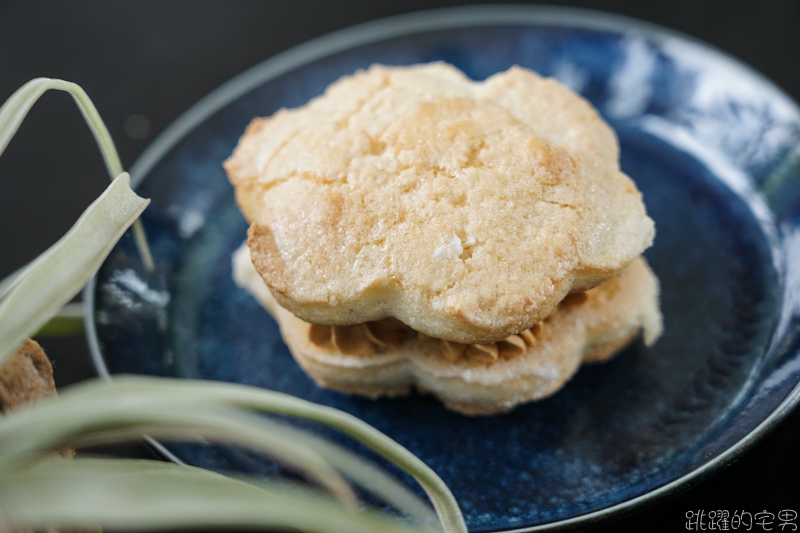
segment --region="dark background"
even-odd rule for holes
[[[154,137],[199,99],[238,73],[294,45],[347,26],[399,13],[474,2],[373,0],[341,2],[286,1],[18,1],[0,0],[0,101],[30,79],[39,76],[62,78],[80,84],[93,100],[115,140],[124,166],[128,169]],[[88,128],[68,95],[50,92],[36,105],[0,160],[0,279],[28,262],[60,237],[109,182]],[[698,0],[646,1],[599,1],[550,2],[613,12],[660,24],[704,41],[750,64],[800,102],[800,0],[725,1]],[[754,514],[765,509],[776,514],[782,509],[800,510],[800,412],[795,412],[735,464],[678,496],[594,531],[637,530],[685,531],[685,513],[690,510],[746,510]],[[83,337],[42,340],[55,365],[56,382],[62,386],[93,376]],[[123,450],[141,456],[150,453],[142,447]]]

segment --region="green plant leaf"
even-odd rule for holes
[[[144,434],[161,439],[196,440],[200,437],[213,441],[246,446],[267,453],[283,464],[317,482],[346,504],[354,505],[356,500],[345,481],[332,471],[329,462],[362,487],[418,522],[430,525],[438,522],[428,506],[407,488],[353,453],[309,433],[212,399],[208,402],[195,402],[193,396],[183,400],[178,396],[164,397],[158,395],[159,390],[151,387],[136,391],[127,390],[116,381],[109,385],[81,386],[63,391],[61,398],[46,401],[20,412],[15,412],[0,421],[0,477],[7,472],[26,467],[46,454],[68,445],[81,446],[111,443],[135,439]]]
[[[315,421],[335,428],[350,436],[388,460],[413,477],[423,488],[432,502],[444,531],[448,533],[466,533],[467,529],[461,512],[451,492],[442,479],[418,458],[394,441],[368,424],[349,414],[278,392],[227,383],[126,376],[115,378],[111,384],[98,382],[81,384],[62,394],[62,401],[73,401],[78,398],[95,399],[98,403],[115,402],[127,406],[149,404],[160,406],[169,405],[176,407],[182,403],[196,407],[249,409],[274,413]],[[6,425],[0,421],[0,443]],[[38,423],[32,418],[30,423]]]
[[[112,139],[105,125],[91,100],[79,85],[59,79],[38,78],[28,82],[15,92],[0,108],[0,155],[2,154],[31,108],[42,95],[49,90],[59,90],[67,92],[73,97],[93,135],[100,150],[110,178],[112,181],[124,171]],[[153,262],[142,224],[137,220],[133,227],[135,241],[144,265],[151,272],[154,268]]]
[[[117,177],[101,196],[91,204],[65,236],[29,265],[0,302],[0,363],[20,346],[25,339],[40,328],[80,291],[97,269],[124,232],[142,212],[149,202],[136,195],[130,188],[127,172]]]
[[[291,435],[283,434],[267,421],[262,418],[229,409],[164,404],[156,405],[150,402],[118,402],[113,398],[93,398],[67,402],[55,401],[38,409],[40,416],[12,415],[0,430],[0,474],[15,470],[39,459],[42,455],[68,445],[85,446],[111,443],[135,439],[143,434],[158,438],[197,440],[198,436],[217,442],[226,442],[256,449],[273,457],[285,466],[305,475],[322,486],[343,503],[355,509],[357,498],[343,477],[315,450]]]
[[[351,512],[323,498],[306,491],[260,485],[230,478],[201,469],[153,461],[86,459],[78,459],[71,461],[51,461],[4,476],[0,489],[0,506],[5,519],[13,526],[43,530],[54,523],[62,527],[89,528],[99,523],[102,527],[135,531],[216,527],[243,528],[298,529],[302,531],[325,533],[406,533],[419,530],[373,511]]]
[[[214,442],[244,445],[267,453],[283,465],[300,473],[312,480],[317,479],[318,475],[309,475],[308,470],[313,474],[317,463],[296,461],[291,464],[280,456],[287,446],[294,456],[298,447],[308,447],[316,452],[354,483],[415,522],[433,528],[439,528],[438,519],[432,508],[404,485],[354,453],[314,434],[260,416],[250,419],[235,411],[222,411],[209,414],[209,406],[194,406],[187,415],[178,415],[179,423],[162,420],[165,424],[155,425],[150,422],[120,429],[100,430],[90,435],[83,435],[80,440],[60,439],[63,447],[73,443],[78,447],[129,441],[143,434],[159,440],[172,440]],[[334,485],[327,487],[330,493],[349,508],[355,508],[357,499],[352,493]],[[280,447],[271,447],[261,440],[260,429],[279,441]],[[198,411],[204,411],[202,423],[193,427],[185,423],[194,417]],[[231,427],[230,419],[239,419],[245,426]],[[11,461],[12,469],[25,462]],[[247,440],[248,433],[255,440]],[[62,446],[54,446],[55,450]]]
[[[21,124],[27,114],[38,99],[49,90],[60,90],[69,93],[76,102],[100,149],[111,180],[123,172],[123,168],[109,133],[92,102],[80,86],[63,80],[46,78],[38,78],[28,82],[15,92],[0,108],[0,154],[2,154]]]

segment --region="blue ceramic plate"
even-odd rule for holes
[[[797,402],[800,371],[798,332],[800,257],[800,111],[786,96],[758,74],[720,52],[669,31],[627,19],[582,11],[531,7],[494,7],[445,10],[386,19],[324,37],[275,57],[234,79],[191,109],[149,148],[132,170],[140,194],[153,200],[143,217],[158,267],[154,275],[144,275],[130,236],[123,237],[86,293],[91,341],[100,374],[134,373],[231,381],[278,390],[353,413],[393,437],[435,469],[453,489],[472,531],[522,530],[578,524],[603,519],[680,488],[727,463],[771,427]],[[470,418],[448,412],[433,398],[417,395],[405,399],[372,401],[318,389],[294,363],[269,315],[231,280],[230,254],[245,238],[246,226],[221,166],[251,118],[304,104],[337,78],[374,63],[409,64],[435,60],[449,61],[477,80],[517,64],[561,80],[592,102],[616,130],[621,143],[621,167],[637,182],[657,229],[655,245],[645,253],[661,282],[665,334],[651,350],[637,343],[606,364],[586,367],[555,396],[496,417]],[[275,466],[244,453],[223,448],[180,445],[168,449],[185,462],[218,470],[273,471]]]

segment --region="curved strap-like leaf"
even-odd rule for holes
[[[145,434],[158,439],[183,440],[207,439],[211,441],[248,447],[266,454],[285,466],[316,482],[347,506],[354,507],[357,500],[345,481],[331,465],[362,487],[421,524],[436,525],[437,520],[430,507],[400,483],[351,452],[306,432],[242,409],[223,404],[188,402],[173,398],[159,398],[151,394],[157,390],[117,393],[117,387],[112,385],[91,389],[89,394],[72,394],[68,388],[59,399],[42,402],[23,411],[12,413],[0,421],[0,480],[9,472],[25,468],[42,457],[66,446],[88,446],[129,441]]]
[[[0,156],[2,154],[31,108],[42,95],[49,90],[60,90],[68,93],[72,96],[92,133],[100,150],[110,178],[112,181],[123,172],[123,167],[110,134],[90,98],[79,85],[59,79],[37,78],[28,82],[15,92],[0,108]],[[151,272],[154,268],[153,261],[142,225],[137,220],[134,224],[134,237],[144,265]]]
[[[226,383],[126,376],[116,378],[110,383],[95,382],[78,385],[62,395],[62,401],[69,401],[79,398],[105,398],[109,401],[128,402],[151,402],[155,405],[176,405],[183,403],[199,406],[210,406],[257,410],[311,420],[335,428],[353,438],[391,462],[414,478],[423,488],[432,502],[444,531],[450,533],[466,533],[467,529],[462,514],[452,493],[442,479],[431,469],[409,451],[370,425],[347,413],[300,399],[287,394],[251,387]]]
[[[408,533],[421,531],[373,511],[351,512],[310,492],[248,483],[197,468],[154,461],[89,459],[77,459],[72,461],[51,461],[5,476],[0,487],[0,513],[13,527],[43,530],[52,525],[80,529],[100,525],[104,528],[129,531],[144,531],[215,527],[228,530],[239,528],[297,529],[312,533]]]
[[[138,196],[130,189],[127,172],[117,177],[101,196],[91,204],[65,236],[30,264],[11,289],[0,302],[0,364],[24,342],[25,338],[39,329],[79,292],[101,264],[123,233],[143,211],[149,201]]]
[[[123,168],[110,135],[98,112],[86,93],[79,85],[59,79],[37,78],[28,82],[15,92],[0,108],[0,154],[2,154],[35,102],[48,90],[59,90],[69,93],[76,102],[100,149],[111,180],[123,172]]]
[[[345,479],[314,449],[291,435],[281,435],[263,420],[253,415],[211,408],[193,408],[183,405],[174,408],[149,404],[134,406],[126,409],[113,402],[98,406],[87,403],[69,410],[57,409],[56,402],[50,406],[51,415],[45,425],[39,424],[35,427],[17,424],[14,431],[4,432],[0,441],[0,476],[26,467],[40,458],[44,453],[51,452],[68,445],[89,446],[129,441],[143,434],[158,438],[197,440],[198,436],[217,442],[226,442],[256,449],[274,458],[289,469],[304,475],[326,489],[346,507],[356,508],[358,500]]]

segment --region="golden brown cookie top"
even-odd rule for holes
[[[620,272],[652,242],[654,230],[634,183],[618,169],[618,150],[615,136],[590,105],[558,83],[517,67],[476,84],[452,66],[439,63],[409,67],[376,66],[335,83],[321,96],[300,109],[279,111],[270,118],[254,120],[225,166],[244,214],[252,224],[249,239],[253,262],[281,304],[308,322],[323,324],[353,324],[394,316],[418,331],[443,339],[467,343],[496,341],[523,330],[549,315],[567,293],[587,289]]]

